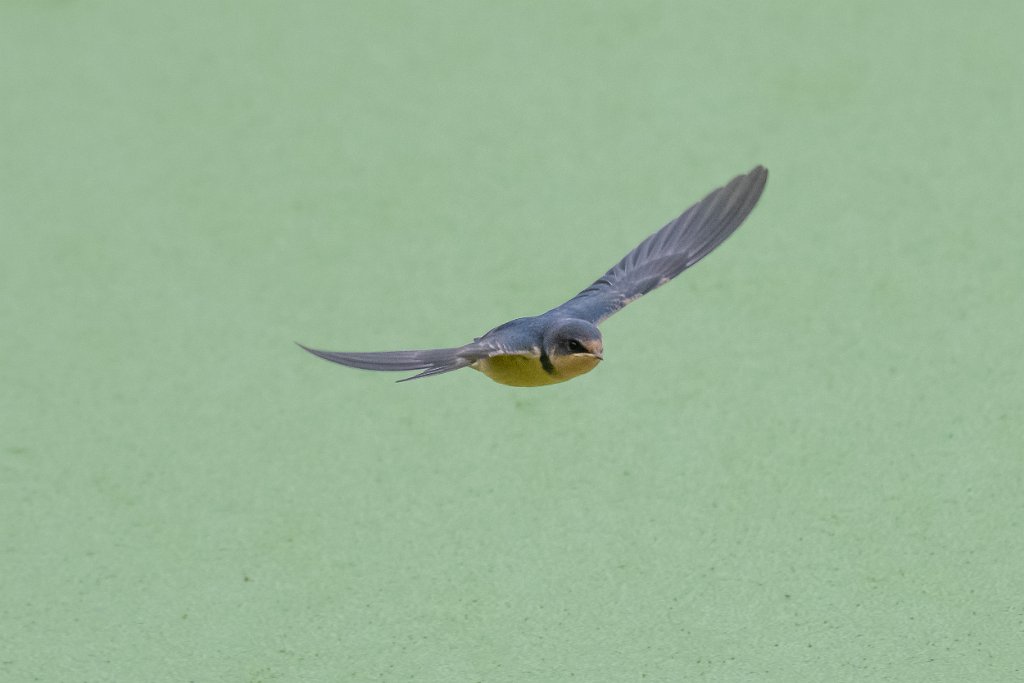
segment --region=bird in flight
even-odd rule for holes
[[[547,385],[566,381],[590,371],[603,359],[603,341],[598,325],[621,308],[672,279],[707,255],[736,230],[755,206],[766,184],[768,172],[763,166],[759,166],[714,190],[675,219],[647,238],[595,282],[568,301],[538,316],[518,318],[498,326],[463,346],[439,349],[377,352],[332,352],[300,346],[316,356],[349,367],[381,371],[421,371],[399,382],[428,377],[468,367],[474,368],[498,383],[526,387]]]

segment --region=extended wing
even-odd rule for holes
[[[475,342],[462,347],[422,350],[375,352],[335,352],[313,349],[300,344],[301,348],[323,359],[350,367],[379,371],[404,371],[421,370],[419,374],[398,381],[406,381],[453,371],[470,365],[477,360],[491,355],[496,351],[485,344]]]
[[[555,309],[558,314],[599,323],[629,303],[667,282],[708,254],[737,229],[756,204],[764,188],[768,173],[764,167],[758,166],[745,175],[738,176],[724,186],[713,191],[674,220],[647,238],[600,278],[573,298]]]

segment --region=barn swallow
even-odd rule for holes
[[[707,255],[737,229],[758,202],[766,183],[768,171],[758,165],[748,173],[736,177],[723,187],[718,188],[642,242],[594,283],[566,302],[538,316],[518,318],[498,326],[463,346],[438,349],[355,353],[322,351],[299,345],[311,353],[324,359],[354,368],[382,371],[421,371],[401,381],[433,376],[467,367],[474,368],[498,383],[528,387],[559,383],[589,372],[603,359],[603,340],[597,325],[628,304],[672,279]]]

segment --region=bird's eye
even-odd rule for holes
[[[584,348],[580,342],[576,340],[570,340],[568,343],[568,347],[570,351],[575,352],[580,352],[584,351]]]

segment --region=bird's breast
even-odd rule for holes
[[[599,361],[595,356],[571,356],[553,359],[550,371],[545,368],[539,356],[523,354],[506,354],[493,356],[476,361],[472,366],[496,382],[512,386],[529,387],[546,385],[563,382],[585,373],[594,368]]]

